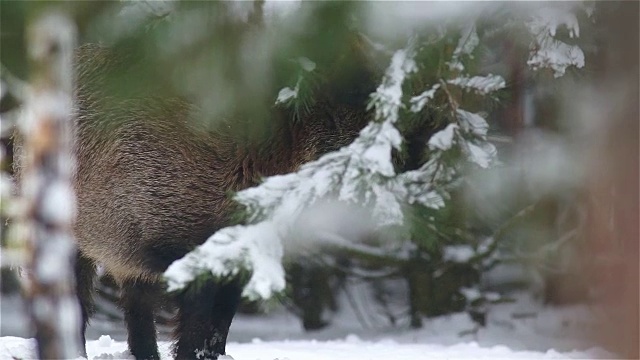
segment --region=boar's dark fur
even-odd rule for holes
[[[370,119],[364,105],[368,94],[375,89],[374,76],[369,79],[365,73],[354,90],[321,92],[313,107],[298,121],[287,121],[292,115],[283,109],[274,109],[272,132],[269,138],[253,144],[240,143],[228,128],[234,123],[222,122],[214,130],[193,120],[198,110],[186,101],[146,97],[116,100],[101,92],[109,68],[115,61],[108,50],[94,45],[85,45],[79,51],[77,59],[77,138],[76,142],[77,170],[75,181],[79,207],[76,229],[78,256],[76,265],[77,287],[84,322],[82,336],[94,308],[92,298],[96,264],[100,263],[122,288],[121,303],[127,327],[130,352],[138,359],[158,359],[153,311],[158,307],[158,294],[162,293],[161,276],[168,266],[203,242],[217,230],[230,224],[234,205],[227,194],[259,183],[261,177],[295,171],[299,165],[351,142]],[[215,358],[224,353],[228,330],[240,299],[242,284],[233,281],[225,284],[208,283],[177,295],[177,315],[175,357],[181,359],[202,357]]]

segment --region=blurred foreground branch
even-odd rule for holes
[[[75,216],[75,196],[71,181],[75,167],[72,155],[72,144],[73,74],[72,65],[76,34],[75,26],[67,16],[52,12],[44,12],[32,22],[28,39],[33,91],[27,102],[27,115],[21,119],[21,131],[24,138],[25,157],[21,177],[21,191],[26,204],[24,216],[25,230],[24,238],[31,255],[29,287],[26,291],[29,301],[32,323],[35,328],[39,359],[67,359],[76,357],[80,354],[79,333],[79,310],[74,292],[74,277],[72,266],[75,254],[72,227]]]

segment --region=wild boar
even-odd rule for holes
[[[297,121],[288,121],[293,116],[288,110],[274,108],[269,137],[253,143],[239,142],[233,121],[221,121],[213,129],[195,120],[199,110],[186,100],[146,97],[115,100],[102,91],[109,67],[118,62],[107,49],[94,45],[85,45],[77,53],[77,95],[76,141],[77,172],[74,181],[78,202],[78,215],[75,229],[78,251],[76,267],[77,289],[83,316],[82,337],[94,308],[92,297],[96,265],[100,263],[121,287],[121,306],[124,312],[130,353],[138,359],[159,359],[153,315],[163,290],[161,276],[169,265],[192,250],[220,228],[230,225],[235,205],[227,194],[258,183],[262,177],[294,171],[302,164],[350,143],[371,118],[364,108],[368,94],[375,89],[374,75],[368,71],[362,73],[354,89],[328,88],[319,92],[315,104]],[[227,334],[241,297],[242,285],[238,280],[225,283],[206,282],[176,295],[175,357],[180,359],[195,358],[216,358],[225,352]]]

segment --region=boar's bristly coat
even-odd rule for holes
[[[221,122],[214,130],[197,121],[198,109],[184,100],[143,97],[116,100],[101,92],[109,66],[113,66],[109,50],[94,46],[83,46],[77,58],[77,138],[76,142],[77,170],[75,181],[79,211],[75,230],[78,246],[76,270],[79,296],[84,322],[83,333],[93,309],[92,296],[96,265],[100,263],[121,287],[121,306],[124,312],[131,354],[139,359],[159,359],[153,315],[162,292],[161,277],[168,266],[203,242],[217,230],[231,224],[231,216],[235,208],[229,193],[257,184],[262,177],[296,170],[299,165],[351,142],[370,118],[365,111],[364,103],[373,86],[360,82],[356,91],[345,91],[346,96],[322,95],[300,121],[285,121],[292,116],[280,108],[269,115],[275,119],[270,137],[254,144],[239,143],[232,133],[233,122]],[[176,295],[177,313],[175,355],[177,359],[200,358],[216,358],[225,352],[227,334],[240,299],[242,284],[234,281],[222,284],[209,282]]]

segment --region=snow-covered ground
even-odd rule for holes
[[[351,308],[345,305],[339,315],[333,317],[331,326],[319,331],[310,333],[302,332],[299,319],[284,310],[277,310],[265,316],[238,315],[232,326],[227,352],[236,360],[247,359],[283,360],[400,359],[581,359],[612,358],[612,354],[584,342],[585,337],[595,326],[591,310],[587,306],[553,307],[542,307],[527,295],[519,294],[514,303],[494,305],[488,314],[487,327],[473,332],[474,325],[464,313],[424,320],[424,328],[414,331],[404,326],[392,327],[369,319],[366,329],[356,318]],[[34,358],[34,340],[9,335],[24,336],[25,327],[11,322],[21,321],[16,310],[16,299],[2,298],[2,336],[0,340],[0,359]],[[124,330],[105,322],[96,321],[89,330],[87,348],[89,359],[128,359]],[[170,359],[170,343],[163,340],[159,345],[163,359]]]
[[[584,352],[575,351],[563,353],[551,350],[545,352],[513,350],[505,346],[497,346],[484,348],[473,342],[448,346],[428,344],[402,344],[390,339],[379,341],[363,341],[354,335],[342,340],[327,341],[305,340],[265,342],[258,340],[248,343],[230,343],[227,347],[228,353],[235,359],[319,360],[364,359],[411,360],[422,359],[583,359],[598,356],[596,351]],[[106,335],[97,340],[88,341],[87,346],[89,359],[127,359],[129,355],[124,342],[116,342]],[[34,340],[15,337],[2,337],[0,344],[0,359],[21,359],[33,357],[34,352]],[[163,341],[160,345],[162,359],[170,359],[170,344]]]

